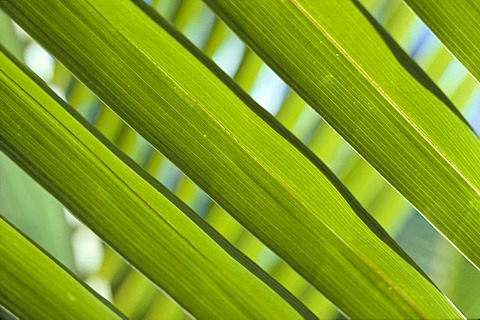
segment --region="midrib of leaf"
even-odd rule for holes
[[[441,156],[468,185],[480,196],[480,190],[463,173],[448,157],[438,145],[431,139],[429,135],[420,128],[412,118],[408,116],[396,102],[382,88],[348,53],[318,22],[314,19],[302,5],[295,0],[289,0],[308,20],[317,29],[318,29],[349,62],[364,77],[369,81],[372,85],[382,96],[406,121],[409,124],[423,137],[437,154]]]

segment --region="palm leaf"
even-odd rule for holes
[[[412,316],[457,313],[436,289],[406,259],[405,255],[386,234],[365,212],[329,171],[310,153],[236,87],[200,54],[190,47],[191,53],[130,2],[111,3],[72,1],[68,3],[50,2],[48,11],[41,2],[6,4],[2,7],[55,55],[132,126],[157,148],[163,152],[217,201],[324,293],[346,313],[357,317],[395,315]],[[376,301],[375,308],[366,305],[361,297],[365,291],[375,292]],[[88,39],[90,45],[87,51],[75,44],[81,39]],[[42,29],[30,28],[25,19],[44,25]],[[352,278],[366,278],[376,280],[352,282]],[[162,26],[168,29],[153,13],[148,13]],[[406,298],[411,295],[423,297],[414,301]],[[366,223],[374,228],[381,240],[367,227]],[[206,63],[215,73],[199,62],[197,57]],[[183,38],[172,32],[185,45],[189,46]],[[52,20],[51,11],[59,14]],[[163,50],[155,50],[160,42]],[[297,238],[297,242],[291,243],[291,237]],[[63,33],[54,30],[68,30]]]
[[[204,1],[293,88],[379,172],[476,265],[480,268],[480,170],[480,141],[457,112],[431,83],[427,84],[428,79],[398,50],[391,51],[391,42],[377,32],[369,17],[364,15],[355,1],[314,2],[293,0],[280,2],[274,0],[257,3],[233,0],[211,1]]]
[[[0,91],[2,136],[0,142],[1,149],[58,198],[108,243],[155,283],[174,297],[188,310],[197,315],[221,316],[232,315],[244,316],[256,312],[269,313],[273,316],[286,313],[293,317],[300,316],[287,302],[288,300],[308,318],[309,312],[287,292],[241,256],[182,203],[129,160],[125,164],[118,157],[125,158],[83,120],[65,105],[44,85],[38,85],[5,55],[1,54]],[[275,291],[249,272],[251,271],[274,287]],[[227,252],[233,255],[243,266],[230,256]],[[232,296],[236,296],[237,300],[228,300]],[[20,132],[18,123],[22,123]],[[277,294],[284,295],[283,299]]]
[[[465,66],[478,81],[480,81],[480,7],[479,2],[466,0],[460,1],[444,1],[422,0],[413,1],[409,0],[404,0],[413,10],[429,27],[439,38],[442,42]]]
[[[434,281],[465,314],[475,318],[475,310],[467,305],[472,301],[454,291],[452,285],[459,285],[458,290],[463,291],[467,282],[474,279],[474,274],[465,274],[465,278],[442,278],[441,274],[451,273],[454,262],[447,256],[444,242],[432,233],[432,229],[422,231],[407,220],[418,221],[405,201],[390,187],[362,160],[317,116],[306,105],[296,94],[290,92],[278,115],[279,119],[317,154],[321,156],[356,197],[387,229],[393,237],[400,233],[400,243],[413,253],[413,257]],[[253,259],[321,318],[335,318],[328,301],[253,236],[245,230],[217,205],[212,203],[205,194],[141,137],[127,126],[109,109],[97,101],[91,93],[57,63],[55,87],[64,86],[66,99],[120,148],[129,154],[132,158],[165,184],[248,256]],[[232,34],[219,19],[213,23],[212,14],[208,12],[194,0],[185,1],[166,0],[159,3],[154,0],[152,6],[157,6],[165,11],[169,20],[178,22],[177,26],[198,46],[204,49],[229,74],[236,74],[232,67],[240,56],[235,50],[243,46],[238,40],[232,41]],[[114,252],[107,249],[102,274],[112,282],[114,304],[131,317],[153,319],[161,317],[184,318],[183,311],[161,293],[147,280],[122,262]],[[265,95],[259,92],[263,80],[279,82],[263,65],[260,79],[255,79],[262,62],[248,48],[235,78],[242,87],[249,90],[253,87],[252,96],[265,102]],[[452,83],[445,74],[439,83],[441,87],[459,108],[464,107],[469,96],[476,87],[467,76],[458,89],[446,87]],[[376,3],[381,16],[391,8],[404,10],[413,19],[413,14],[393,0],[387,4],[374,0],[361,3]],[[428,46],[419,44],[420,38],[404,32],[408,51]],[[418,18],[405,23],[399,20],[396,26],[412,28],[418,27]],[[211,65],[177,34],[172,33],[198,58]],[[431,63],[429,68],[436,72],[435,80],[447,64]],[[430,58],[421,48],[421,60],[415,57],[423,68]],[[287,88],[280,83],[275,94],[283,96]],[[437,90],[436,94],[458,115],[447,99]],[[165,27],[164,23],[143,7],[159,24]],[[422,233],[421,238],[411,238],[416,233],[412,229]],[[426,248],[426,238],[429,247],[438,246],[434,251]],[[470,114],[475,111],[475,107],[471,108],[464,111]],[[224,79],[223,75],[213,68],[214,73]],[[452,61],[450,55],[441,61]],[[231,64],[225,56],[233,57]],[[233,50],[226,46],[235,43]],[[414,242],[415,249],[407,247]],[[426,67],[428,75],[434,74]],[[402,229],[405,222],[408,230]],[[378,26],[376,31],[384,33]],[[376,233],[382,232],[375,226]],[[371,18],[369,23],[377,24]],[[180,20],[176,15],[184,15]],[[278,100],[271,92],[272,98]],[[446,246],[453,252],[453,248]]]
[[[0,288],[0,304],[16,315],[23,318],[42,318],[47,319],[53,316],[58,319],[74,318],[105,319],[127,319],[122,314],[65,269],[60,266],[58,262],[52,259],[27,239],[18,231],[10,225],[0,215],[0,233],[2,237],[0,244],[0,254],[2,261]]]

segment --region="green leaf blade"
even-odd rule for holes
[[[0,216],[0,233],[1,237],[0,246],[0,304],[6,307],[17,316],[22,318],[51,319],[81,318],[98,319],[127,319],[120,312],[77,279],[27,239]]]
[[[75,270],[69,226],[66,221],[63,206],[30,178],[19,168],[4,155],[0,153],[0,188],[1,192],[0,211],[4,217],[30,237],[34,241],[40,245],[64,265],[71,270]]]
[[[408,0],[403,0],[426,24],[442,42],[464,65],[471,74],[476,78],[477,82],[480,81],[480,7],[479,2],[466,0],[458,1],[448,1],[418,0],[414,1]]]
[[[244,258],[187,207],[130,161],[112,147],[92,129],[90,125],[57,97],[51,96],[52,91],[38,85],[1,52],[0,57],[0,123],[1,127],[0,148],[63,203],[67,208],[152,281],[167,292],[183,306],[193,314],[207,317],[251,317],[258,313],[274,317],[285,314],[293,318],[311,317],[311,313],[287,292]],[[268,285],[257,278],[262,278]]]
[[[448,108],[437,95],[438,89],[431,91],[414,78],[402,65],[408,61],[400,61],[352,1],[321,2],[297,1],[264,1],[260,4],[233,0],[212,1],[206,0],[207,4],[251,46],[257,53],[379,172],[474,264],[480,267],[480,142],[478,138],[458,115]]]
[[[49,1],[48,12],[41,2],[19,3],[3,7],[86,84],[143,136],[172,160],[219,203],[333,301],[349,316],[368,318],[403,317],[462,317],[443,295],[406,260],[405,256],[394,243],[371,219],[323,165],[249,98],[223,76],[197,61],[199,59],[208,64],[203,56],[189,52],[129,2]],[[87,51],[71,42],[71,37],[82,43],[90,43]],[[45,28],[29,28],[25,20],[32,20]],[[378,230],[376,234],[366,226],[365,221]],[[366,292],[376,303],[366,303]],[[51,11],[59,14],[51,20]]]

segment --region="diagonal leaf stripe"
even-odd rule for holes
[[[271,117],[195,50],[186,50],[182,45],[190,46],[174,32],[180,43],[158,25],[166,27],[157,17],[157,24],[129,1],[75,1],[24,1],[1,3],[1,7],[74,73],[106,103],[137,131],[175,163],[215,200],[319,289],[350,317],[367,318],[406,317],[462,317],[449,302],[407,259],[404,254],[323,165]],[[369,304],[365,300],[365,292],[369,292]],[[368,228],[365,222],[371,226],[375,232]]]
[[[300,302],[232,247],[191,210],[124,156],[102,137],[83,119],[42,84],[43,88],[31,79],[4,54],[0,52],[0,148],[62,202],[87,225],[152,281],[166,291],[191,313],[200,317],[249,317],[260,313],[273,318],[286,315],[293,318],[314,317]],[[269,285],[261,281],[257,277],[264,279]]]
[[[27,319],[51,319],[53,313],[55,319],[78,318],[101,319],[127,319],[121,313],[87,286],[74,276],[32,243],[0,216],[0,304],[7,308],[17,316]]]
[[[436,96],[437,89],[429,91],[402,66],[409,62],[394,54],[357,7],[357,2],[348,0],[334,1],[318,1],[296,0],[283,1],[267,0],[260,3],[235,0],[204,1],[301,96],[375,168],[476,266],[480,267],[480,153],[480,141],[462,119]]]
[[[480,5],[479,1],[461,0],[454,1],[450,0],[439,1],[427,0],[404,0],[408,5],[426,24],[452,53],[462,62],[472,75],[476,78],[477,82],[480,81]]]

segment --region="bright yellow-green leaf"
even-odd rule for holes
[[[74,214],[128,261],[152,281],[168,293],[195,316],[209,318],[241,318],[262,314],[270,318],[285,316],[289,318],[312,317],[308,310],[256,266],[242,256],[193,212],[103,138],[83,119],[42,84],[33,80],[17,65],[4,54],[0,52],[0,149],[10,157],[55,196]],[[263,278],[269,285],[258,279]]]
[[[129,1],[99,1],[75,0],[67,1],[34,1],[0,2],[0,6],[71,70],[94,92],[136,130],[174,162],[219,203],[320,290],[349,316],[374,318],[399,317],[460,317],[459,313],[435,287],[423,276],[398,247],[359,205],[318,159],[235,85],[209,61],[152,12],[145,13]],[[224,299],[224,308],[238,299]]]
[[[480,269],[480,140],[439,91],[412,63],[410,59],[396,48],[391,51],[391,40],[383,34],[377,32],[369,17],[356,1],[265,0],[260,2],[237,0],[204,0],[261,57],[381,174],[473,263]]]
[[[402,0],[410,6],[442,42],[465,66],[478,81],[480,81],[480,1],[474,0]]]

